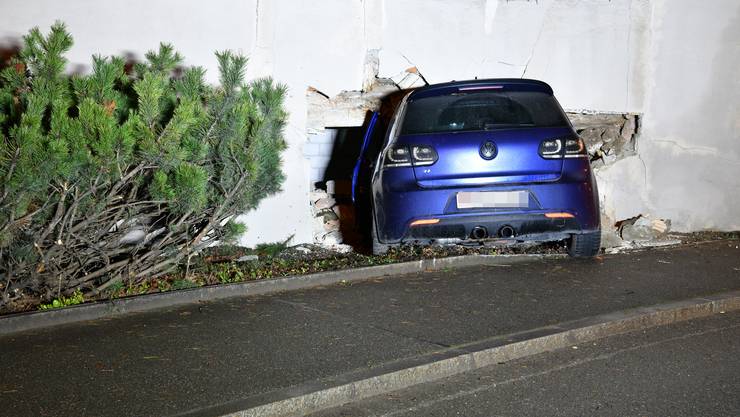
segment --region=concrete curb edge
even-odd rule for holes
[[[309,274],[195,288],[102,301],[59,309],[12,314],[0,317],[0,336],[30,330],[125,314],[178,306],[193,303],[237,297],[268,294],[334,284],[344,281],[361,281],[391,275],[400,275],[425,271],[437,271],[442,269],[484,265],[504,265],[565,257],[556,253],[555,255],[468,255],[445,258],[438,258]]]
[[[370,397],[394,391],[492,365],[550,351],[623,333],[705,317],[719,313],[740,310],[740,290],[721,294],[606,314],[504,336],[497,337],[444,351],[381,366],[370,370],[356,372],[279,391],[233,403],[196,411],[186,415],[216,414],[226,417],[250,417],[254,416],[273,417],[300,416]],[[232,411],[239,406],[241,411]]]

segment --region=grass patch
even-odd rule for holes
[[[47,310],[67,307],[84,303],[84,297],[81,291],[77,288],[69,297],[61,296],[58,298],[54,299],[51,303],[41,304],[38,306],[38,310]]]
[[[280,251],[278,246],[286,243],[274,244],[269,251],[260,251],[259,246],[255,251],[261,254],[257,261],[239,262],[230,261],[218,262],[200,262],[196,260],[191,267],[190,274],[191,278],[208,285],[239,282],[330,271],[389,264],[416,260],[475,254],[528,253],[561,252],[560,247],[556,245],[546,245],[524,248],[469,247],[459,246],[440,247],[430,246],[405,246],[390,249],[386,255],[376,256],[353,253],[341,254],[333,253],[326,256],[290,256],[296,254],[286,253],[293,250],[284,247]]]
[[[285,251],[288,247],[289,242],[293,239],[294,235],[290,235],[285,241],[272,243],[258,244],[254,251],[258,256],[263,257],[274,257],[280,254]]]

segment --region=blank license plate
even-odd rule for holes
[[[529,206],[529,193],[526,191],[508,191],[504,192],[461,192],[457,193],[457,207],[461,209],[472,208],[525,208]]]

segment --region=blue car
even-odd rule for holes
[[[475,243],[490,239],[505,239],[511,241],[567,241],[568,253],[575,257],[592,257],[600,250],[600,222],[598,192],[583,141],[576,133],[556,99],[550,86],[542,81],[520,79],[486,79],[435,84],[414,90],[402,99],[388,125],[384,138],[379,140],[376,155],[369,157],[372,249],[375,254],[383,253],[391,246],[407,243]],[[377,113],[371,121],[363,149],[367,149],[373,128],[378,128]]]

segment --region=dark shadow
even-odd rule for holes
[[[317,184],[317,188],[332,192],[337,205],[333,208],[339,219],[339,230],[342,235],[342,242],[351,246],[356,251],[364,252],[364,236],[359,231],[357,225],[358,221],[355,207],[352,201],[352,179],[355,166],[359,158],[364,137],[371,114],[369,112],[362,127],[336,128],[336,135],[329,162],[324,174],[323,181]],[[334,187],[327,186],[330,181]]]
[[[330,159],[323,177],[324,182],[331,180],[338,182],[352,181],[351,180],[356,162],[359,157],[364,135],[367,128],[369,115],[362,127],[355,127],[339,128],[335,129],[337,133],[335,139]],[[349,197],[349,190],[346,186],[337,190],[336,198],[345,197]]]

